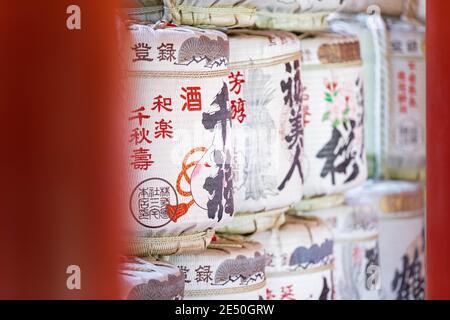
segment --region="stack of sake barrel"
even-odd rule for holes
[[[395,17],[401,13],[384,12],[382,7],[378,13],[387,14],[392,16],[335,14],[329,23],[333,31],[356,35],[360,41],[364,72],[365,94],[365,144],[370,181],[363,186],[349,191],[345,195],[347,204],[354,208],[370,206],[378,218],[380,275],[381,287],[378,298],[385,299],[417,300],[425,298],[425,284],[424,261],[425,247],[424,224],[425,136],[426,101],[425,96],[425,50],[424,1],[404,2],[403,18]]]
[[[123,189],[130,201],[126,218],[128,250],[120,272],[126,286],[124,299],[262,299],[266,300],[345,299],[378,299],[386,282],[386,298],[404,298],[416,277],[417,264],[423,264],[423,238],[410,245],[392,246],[390,236],[405,229],[405,241],[419,236],[416,231],[423,202],[413,202],[413,195],[421,189],[414,184],[387,182],[364,185],[369,172],[377,179],[383,172],[394,178],[415,178],[421,176],[425,156],[416,150],[423,142],[423,126],[414,150],[402,140],[411,138],[412,125],[423,120],[424,113],[421,44],[412,52],[391,52],[387,42],[403,41],[406,51],[421,29],[418,22],[387,22],[379,16],[363,13],[375,3],[381,11],[392,16],[410,16],[420,8],[409,3],[407,13],[404,1],[299,0],[295,1],[129,0],[126,21],[131,43],[123,49],[128,71],[125,123],[130,183]],[[389,69],[396,69],[406,87],[407,105],[415,98],[416,108],[404,115],[393,96],[403,85],[391,83]],[[379,218],[388,225],[378,246]],[[409,90],[413,74],[416,84],[414,96]]]

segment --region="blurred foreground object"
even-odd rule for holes
[[[118,67],[116,44],[115,1],[75,1],[81,11],[81,30],[69,30],[66,25],[67,9],[73,2],[54,0],[41,4],[38,10],[25,2],[0,1],[0,66],[2,73],[0,88],[0,111],[2,144],[0,208],[2,222],[0,226],[0,299],[94,299],[118,297],[118,285],[117,258],[120,236],[117,219],[121,206],[120,196],[121,156],[116,148],[119,134],[116,118],[119,110],[116,66]],[[80,289],[70,290],[71,285],[78,285]],[[68,279],[73,274],[77,279]]]
[[[450,109],[445,99],[450,85],[450,63],[448,59],[450,52],[450,33],[444,31],[448,26],[448,13],[450,9],[450,2],[443,0],[428,1],[427,10],[427,44],[429,57],[427,67],[427,152],[427,277],[427,299],[450,299],[450,278],[447,274],[450,267],[450,235],[448,231],[450,224],[450,198],[448,194],[448,182],[450,178],[450,172],[447,167],[450,159],[450,135],[448,129],[450,125]]]

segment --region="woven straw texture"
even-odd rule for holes
[[[230,65],[229,84],[233,124],[234,148],[233,156],[234,164],[233,180],[235,205],[236,212],[255,212],[268,211],[288,207],[302,198],[302,183],[303,169],[301,165],[303,152],[303,128],[301,98],[301,79],[299,41],[295,34],[279,31],[262,31],[240,30],[229,32],[230,50]],[[249,46],[254,50],[248,50]]]
[[[345,198],[343,194],[333,194],[333,195],[318,197],[306,199],[301,200],[301,201],[293,206],[292,209],[288,211],[288,214],[294,215],[301,216],[303,212],[314,211],[324,209],[331,208],[342,205],[345,201]]]
[[[353,13],[364,12],[362,13],[371,12],[373,10],[384,15],[397,16],[403,15],[404,7],[404,0],[345,0],[342,6],[339,10],[345,12]]]
[[[249,27],[263,29],[273,29],[291,31],[314,31],[326,28],[326,19],[329,14],[339,8],[341,0],[329,0],[325,1],[317,0],[303,0],[283,1],[261,0],[249,0],[245,1],[235,0],[222,0],[218,1],[210,0],[160,0],[138,1],[131,1],[125,6],[132,7],[158,7],[164,10],[163,19],[174,22],[178,24],[211,27],[219,27],[236,28]],[[140,17],[154,18],[158,17],[158,15],[141,15]],[[155,22],[153,19],[149,22]]]

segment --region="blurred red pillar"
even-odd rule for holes
[[[121,208],[121,183],[120,130],[120,91],[118,87],[118,57],[115,12],[117,0],[69,0],[23,1],[0,0],[0,246],[0,298],[43,299],[89,299],[116,298],[118,293],[117,272],[117,260],[121,236],[118,221]],[[71,5],[78,5],[81,10],[81,30],[70,30],[66,27],[67,9]],[[69,276],[66,271],[69,264],[81,267],[81,290],[69,290],[65,282]]]
[[[450,25],[449,15],[450,11],[450,0],[427,0],[427,7],[427,145],[428,166],[427,179],[427,285],[428,299],[450,299],[450,171],[449,167],[450,159],[450,105],[448,101],[448,97],[450,86],[450,33],[448,32]]]

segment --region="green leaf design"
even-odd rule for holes
[[[344,116],[345,116],[349,115],[350,111],[350,107],[349,109],[348,105],[344,111]]]
[[[339,126],[340,122],[337,118],[335,121],[334,119],[333,125],[332,123],[333,128],[337,128]]]
[[[339,90],[336,90],[333,95],[335,96],[333,97],[337,97],[338,93],[339,95]]]
[[[324,112],[322,119],[323,122],[328,121],[330,117],[330,113],[329,111],[325,113]]]
[[[332,95],[328,92],[326,92],[325,95],[325,101],[332,103],[333,101]]]

